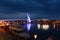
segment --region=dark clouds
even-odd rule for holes
[[[0,0],[0,19],[3,18],[26,18],[26,12],[28,11],[32,19],[46,18],[51,19],[59,19],[60,15],[59,16],[60,10],[60,1],[58,0]],[[22,16],[21,17],[21,15],[22,15]]]

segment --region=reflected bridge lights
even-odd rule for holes
[[[42,24],[43,30],[48,30],[49,29],[49,25],[48,24],[44,24],[43,26]]]
[[[40,29],[41,27],[41,25],[39,24],[37,24],[37,28]]]
[[[37,24],[38,31],[39,29],[48,30],[49,29],[49,25],[47,24],[42,24],[44,25]]]

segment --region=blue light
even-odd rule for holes
[[[30,30],[31,26],[31,24],[29,23],[28,22],[32,22],[31,21],[31,20],[28,14],[27,12],[27,14],[27,30]]]

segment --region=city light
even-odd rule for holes
[[[6,23],[7,27],[9,24],[10,23]]]
[[[45,30],[49,29],[49,25],[45,25],[47,24],[43,25],[43,29]]]
[[[5,22],[2,20],[0,20],[0,26],[5,26]]]
[[[41,24],[37,24],[37,27],[39,30],[41,26],[39,25]]]

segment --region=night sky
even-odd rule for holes
[[[18,18],[16,19],[26,19],[28,17],[26,16],[27,12],[28,12],[32,20],[33,19],[41,19],[45,18],[50,19],[60,19],[60,0],[0,0],[0,19],[12,19],[10,18],[14,19]]]

